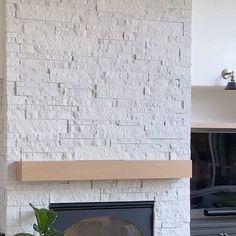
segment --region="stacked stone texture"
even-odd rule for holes
[[[22,231],[30,231],[33,217],[28,205],[29,201],[37,206],[48,206],[49,203],[62,202],[136,201],[145,200],[155,201],[155,236],[189,236],[189,220],[190,216],[189,197],[189,180],[111,181],[92,181],[53,183],[33,183],[25,184],[16,181],[15,161],[26,160],[97,160],[162,160],[189,159],[190,101],[190,63],[191,0],[6,0],[7,6],[7,74],[6,83],[7,87],[6,100],[3,105],[7,107],[6,115],[7,141],[6,159],[8,168],[5,201],[7,216],[1,230],[9,236]]]
[[[4,43],[4,35],[5,37],[4,31],[5,27],[4,25],[5,21],[4,20],[4,7],[5,5],[3,1],[0,1],[0,229],[3,229],[5,224],[5,217],[1,217],[5,215],[5,187],[6,181],[5,183],[6,177],[6,134],[5,130],[6,131],[4,123],[6,120],[6,107],[4,104],[4,98],[6,95],[6,91],[5,87],[6,83],[4,83],[4,69],[5,65],[4,60],[5,62]]]

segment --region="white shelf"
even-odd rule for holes
[[[225,90],[225,86],[206,86],[194,85],[192,86],[191,86],[193,90],[220,90],[225,91],[224,88]]]

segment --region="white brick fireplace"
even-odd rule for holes
[[[113,160],[190,160],[190,92],[191,42],[190,38],[191,24],[191,0],[0,0],[6,4],[5,13],[6,26],[5,43],[6,47],[5,74],[1,82],[1,138],[0,171],[0,231],[10,236],[18,232],[31,231],[33,216],[28,202],[40,207],[47,206],[51,203],[80,202],[141,201],[155,201],[155,221],[154,228],[155,236],[189,236],[190,207],[189,198],[189,179],[169,180],[76,181],[54,182],[24,183],[16,180],[15,161],[24,160],[36,161]]]

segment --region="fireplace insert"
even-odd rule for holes
[[[58,218],[54,226],[59,230],[65,233],[65,236],[153,236],[153,212],[154,202],[110,202],[108,203],[76,203],[50,204],[50,209],[52,209],[58,213]]]
[[[191,181],[191,195],[192,235],[220,235],[223,231],[223,235],[236,235],[236,155],[236,130],[235,132],[227,130],[216,130],[210,129],[206,130],[202,129],[193,129],[191,137],[191,155],[193,163],[193,177]]]

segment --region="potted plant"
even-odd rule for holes
[[[57,217],[57,213],[55,211],[48,209],[41,208],[41,209],[34,207],[31,203],[30,205],[34,212],[37,223],[34,223],[33,226],[33,230],[40,236],[63,236],[63,233],[60,232],[55,229],[53,225]],[[19,233],[14,236],[35,236],[34,234],[28,233]]]

